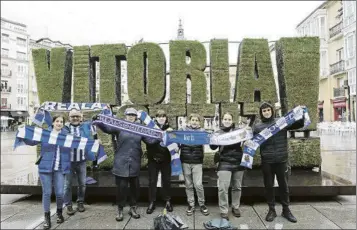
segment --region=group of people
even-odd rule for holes
[[[167,211],[172,212],[173,208],[170,197],[171,163],[171,155],[168,148],[161,146],[158,140],[116,129],[101,123],[95,125],[105,133],[114,135],[116,141],[115,146],[114,160],[112,172],[114,175],[117,188],[116,198],[118,207],[116,221],[121,221],[125,218],[123,210],[130,192],[130,198],[129,202],[130,208],[128,215],[136,219],[141,217],[137,210],[137,202],[139,197],[140,187],[139,178],[140,174],[141,158],[143,154],[141,142],[146,143],[147,149],[149,180],[149,204],[145,213],[150,214],[155,210],[158,175],[161,171],[162,187],[162,195]],[[72,195],[71,191],[73,178],[77,175],[78,181],[78,189],[77,210],[81,212],[85,211],[84,204],[86,169],[86,153],[82,150],[70,149],[42,143],[41,158],[38,165],[43,194],[43,205],[45,213],[44,229],[51,228],[50,215],[50,199],[52,184],[55,189],[57,208],[57,223],[63,223],[62,206],[67,206],[67,215],[73,215],[75,212],[72,206]],[[297,129],[303,126],[303,119],[271,137],[259,147],[262,161],[262,169],[267,201],[269,208],[265,221],[273,221],[277,215],[275,209],[274,178],[277,177],[281,202],[283,207],[282,216],[292,222],[298,222],[289,209],[289,199],[288,176],[289,171],[288,156],[287,129]],[[232,186],[232,214],[236,217],[241,217],[240,204],[243,176],[246,169],[240,165],[243,153],[243,142],[230,145],[220,146],[210,145],[212,150],[219,149],[215,155],[214,160],[217,165],[219,207],[222,218],[228,219],[229,206],[228,195],[228,188]],[[179,144],[180,156],[185,184],[188,207],[186,211],[186,215],[192,215],[195,211],[196,204],[194,190],[196,191],[200,212],[204,215],[209,215],[209,211],[205,204],[204,188],[202,182],[202,167],[204,156],[204,145],[187,145]],[[97,135],[91,121],[83,122],[83,116],[80,111],[72,110],[69,114],[70,123],[66,126],[63,116],[53,116],[53,124],[49,129],[59,132],[68,133],[97,140]],[[260,113],[261,121],[252,127],[255,135],[276,122],[273,106],[268,103],[263,103],[260,107]],[[224,113],[222,120],[222,126],[218,133],[232,132],[240,128],[233,123],[234,117],[229,113]],[[154,119],[157,126],[163,131],[172,131],[165,111],[158,110]],[[180,129],[192,131],[204,131],[200,126],[201,118],[199,114],[190,114],[188,118],[188,125]],[[133,108],[126,108],[125,113],[125,120],[132,122],[140,122],[137,117],[138,111]],[[93,121],[98,119],[98,114],[92,118]],[[37,143],[27,143],[33,145]]]

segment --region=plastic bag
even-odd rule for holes
[[[185,225],[180,218],[178,218],[174,216],[170,216],[170,215],[166,213],[166,209],[164,209],[163,214],[161,214],[158,216],[154,218],[154,229],[157,230],[180,230]]]

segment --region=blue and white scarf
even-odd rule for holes
[[[88,138],[80,137],[75,136],[71,134],[65,134],[56,132],[52,130],[52,131],[32,126],[25,126],[18,129],[14,145],[14,148],[17,148],[19,146],[26,145],[24,139],[41,142],[42,143],[47,143],[53,145],[57,145],[63,147],[74,149],[79,149],[84,150],[88,153],[87,158],[91,160],[95,160],[95,154],[98,153],[98,155],[105,154],[103,146],[99,144],[99,140],[89,140]]]
[[[304,118],[304,127],[301,129],[306,129],[311,123],[307,108],[305,107],[298,106],[279,119],[274,123],[260,132],[259,134],[255,135],[252,139],[247,141],[244,143],[242,160],[240,165],[251,169],[253,164],[253,158],[257,149],[263,143],[268,139],[286,127],[291,125],[297,121]]]
[[[178,145],[175,143],[171,143],[173,144],[169,144],[167,147],[170,152],[171,158],[171,171],[173,176],[182,174],[182,167],[180,159],[180,156],[178,152]],[[148,114],[144,111],[138,111],[138,119],[140,119],[147,127],[154,128],[160,130],[161,130],[155,123]]]

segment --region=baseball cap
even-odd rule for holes
[[[82,113],[79,111],[75,109],[72,109],[69,113],[69,117],[76,116],[82,117]]]
[[[124,114],[127,115],[133,115],[137,116],[137,112],[138,113],[136,109],[132,108],[128,108],[126,109]]]

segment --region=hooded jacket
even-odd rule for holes
[[[267,139],[260,147],[260,151],[262,163],[283,163],[288,161],[288,146],[287,131],[297,129],[303,127],[304,123],[303,119],[296,122],[292,125],[283,129],[273,136]],[[266,102],[261,104],[259,111],[261,119],[261,122],[253,126],[253,130],[254,134],[257,134],[277,121],[280,118],[274,118],[274,113],[275,113],[274,109],[272,105]],[[270,118],[265,118],[262,113],[262,108],[270,107],[272,111],[272,114]]]

